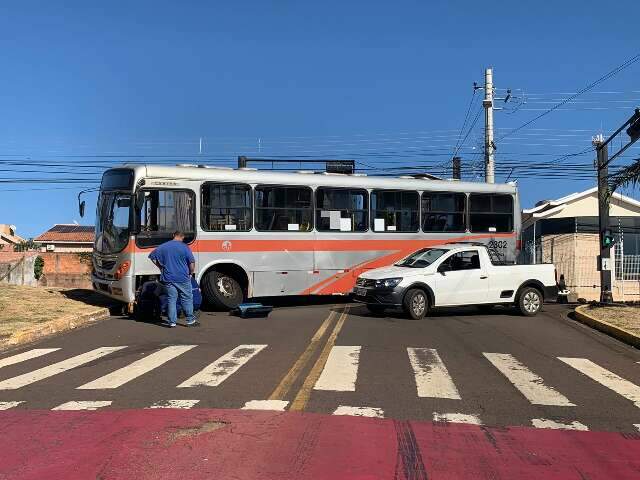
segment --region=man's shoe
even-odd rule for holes
[[[200,322],[198,321],[192,321],[194,322],[184,324],[187,327],[198,327],[200,326]]]
[[[174,328],[178,325],[176,323],[164,322],[162,322],[161,325],[167,328]]]

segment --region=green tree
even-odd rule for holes
[[[21,243],[14,246],[14,251],[19,252],[21,252],[31,250],[36,250],[38,247],[38,245],[34,243],[33,239],[31,238],[27,240],[22,242]]]
[[[37,281],[40,279],[43,273],[44,267],[44,259],[39,256],[35,259],[34,264],[34,275]]]

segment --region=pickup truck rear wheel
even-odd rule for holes
[[[534,316],[539,312],[542,306],[543,300],[541,292],[537,289],[533,287],[526,287],[520,292],[517,303],[520,313],[525,316]]]
[[[403,308],[412,320],[421,320],[426,314],[429,307],[429,301],[427,295],[423,290],[417,289],[411,289],[406,294],[403,301]]]

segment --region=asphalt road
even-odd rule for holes
[[[471,308],[438,312],[422,321],[406,320],[399,312],[375,316],[358,304],[307,304],[303,303],[278,306],[268,318],[243,319],[223,313],[202,313],[200,328],[170,328],[114,317],[94,325],[45,340],[36,345],[0,354],[0,409],[98,408],[102,410],[137,408],[171,404],[185,408],[256,408],[287,409],[331,414],[340,413],[429,421],[436,419],[499,426],[531,426],[625,432],[640,431],[640,352],[567,318],[568,308],[550,304],[535,318],[522,317],[507,309],[497,309],[488,315]],[[120,349],[96,350],[104,347],[125,347]]]

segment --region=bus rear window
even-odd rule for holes
[[[471,232],[476,232],[505,233],[513,231],[514,225],[513,199],[511,195],[501,194],[472,194],[469,196],[470,224],[470,228]]]

